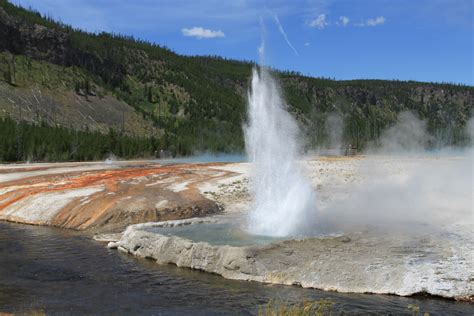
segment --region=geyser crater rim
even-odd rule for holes
[[[345,235],[338,233],[332,233],[322,234],[322,233],[280,236],[256,234],[249,231],[244,223],[241,219],[236,219],[232,221],[228,219],[224,220],[210,220],[202,220],[180,223],[172,220],[169,226],[165,222],[151,223],[143,228],[145,231],[154,233],[169,237],[174,237],[186,239],[195,243],[204,242],[214,246],[232,246],[236,247],[259,246],[267,246],[271,244],[276,244],[287,241],[303,241],[311,239],[320,239],[337,238]]]

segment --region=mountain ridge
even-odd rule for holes
[[[50,126],[60,126],[82,131],[89,130],[107,133],[112,129],[119,135],[131,137],[153,137],[159,139],[159,147],[180,155],[187,155],[196,151],[229,152],[242,151],[244,147],[241,127],[246,118],[246,96],[253,63],[208,56],[181,56],[166,48],[126,36],[106,33],[90,34],[11,4],[7,1],[0,0],[0,79],[0,116],[37,124],[44,122]],[[474,87],[463,85],[406,81],[371,80],[333,80],[303,76],[297,72],[272,70],[280,84],[290,112],[295,116],[306,134],[307,149],[326,145],[329,137],[325,122],[330,113],[343,118],[343,142],[362,148],[379,137],[382,131],[396,122],[398,113],[409,110],[427,122],[428,131],[439,139],[439,144],[458,145],[466,142],[465,127],[472,114],[474,99]]]

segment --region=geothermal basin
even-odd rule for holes
[[[343,292],[396,294],[404,296],[421,292],[461,300],[472,300],[474,292],[472,189],[470,173],[466,172],[471,164],[471,156],[457,155],[440,157],[426,156],[412,157],[313,157],[299,163],[317,195],[318,220],[329,232],[316,237],[294,238],[267,237],[249,238],[241,233],[253,203],[248,188],[250,168],[249,163],[188,164],[164,166],[154,162],[100,164],[96,163],[3,166],[0,177],[0,219],[38,225],[55,226],[83,231],[86,236],[96,234],[96,239],[110,241],[110,247],[138,257],[151,259],[160,264],[168,264],[210,272],[231,279],[290,285]],[[58,203],[63,196],[65,203]]]
[[[306,161],[303,165],[319,198],[317,205],[321,222],[328,230],[323,234],[316,232],[313,236],[296,238],[254,235],[247,232],[245,222],[252,204],[245,187],[249,171],[248,164],[229,164],[218,168],[233,172],[233,177],[200,188],[205,194],[223,206],[224,213],[201,218],[146,223],[131,225],[121,234],[109,239],[109,247],[140,257],[154,260],[160,264],[174,264],[180,267],[196,269],[220,275],[229,279],[291,285],[341,292],[394,294],[404,296],[423,293],[461,300],[472,300],[474,294],[473,229],[469,197],[471,188],[463,183],[462,177],[457,177],[458,167],[470,160],[464,157],[435,158],[431,157],[374,157],[370,158],[319,158]],[[457,179],[457,184],[446,182],[450,190],[441,184],[432,185],[432,170],[449,174]],[[382,205],[374,198],[381,195],[385,201],[397,201],[394,205]],[[397,190],[401,186],[420,186],[422,190]],[[446,203],[446,193],[450,195],[450,203]],[[431,176],[420,177],[420,171]],[[376,177],[379,172],[385,177]]]

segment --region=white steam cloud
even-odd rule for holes
[[[470,117],[472,118],[467,122],[466,127],[466,133],[469,138],[470,144],[470,146],[473,146],[474,138],[474,117]]]
[[[343,137],[344,123],[342,116],[336,113],[330,113],[327,118],[325,124],[326,132],[328,136],[328,149],[335,151],[336,154],[341,154],[341,150],[343,145],[342,140]]]
[[[424,150],[433,139],[426,130],[426,122],[422,121],[414,114],[410,111],[404,111],[399,113],[396,124],[383,131],[380,137],[378,146],[371,150],[369,148],[369,152],[392,154],[397,154],[416,153],[422,150]]]
[[[324,213],[328,222],[343,230],[351,228],[372,225],[379,225],[389,230],[413,225],[439,227],[450,224],[463,223],[473,223],[473,216],[472,155],[472,150],[467,150],[459,153],[447,152],[433,156],[419,156],[415,158],[400,158],[373,156],[366,157],[360,163],[357,173],[362,180],[347,187],[347,194],[345,198],[334,201],[329,205]]]
[[[355,161],[356,166],[353,172],[357,180],[346,184],[341,195],[333,200],[321,210],[322,221],[333,228],[345,231],[370,226],[383,227],[384,231],[406,229],[410,232],[427,229],[440,229],[454,225],[472,226],[474,222],[473,198],[474,194],[473,179],[473,154],[472,141],[474,137],[474,119],[468,120],[465,133],[471,138],[470,147],[459,149],[447,148],[434,151],[425,151],[426,145],[433,140],[426,130],[426,123],[419,119],[412,112],[400,112],[397,123],[382,133],[378,149],[373,148],[363,157]]]

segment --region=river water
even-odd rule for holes
[[[329,299],[335,302],[335,311],[349,314],[372,315],[411,315],[406,306],[413,304],[433,315],[473,315],[474,305],[432,298],[407,298],[384,295],[342,294],[288,286],[267,285],[251,282],[227,280],[218,276],[171,266],[161,266],[151,261],[137,258],[106,249],[104,244],[93,241],[89,236],[61,229],[4,223],[0,223],[0,312],[28,313],[34,311],[49,314],[148,314],[171,315],[181,314],[208,315],[219,314],[224,315],[255,314],[260,306],[272,300],[287,302],[301,302],[307,300]]]

